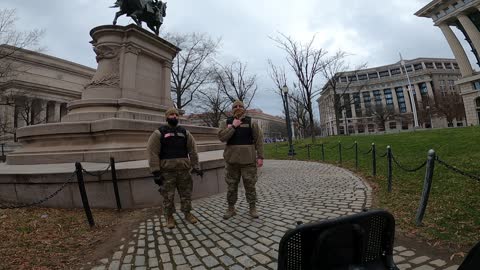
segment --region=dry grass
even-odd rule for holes
[[[134,221],[141,210],[131,211],[100,210],[94,208],[93,213],[96,225],[92,229],[88,224],[83,209],[61,209],[39,208],[29,208],[27,209],[0,210],[0,269],[76,269],[85,262],[94,258],[100,244],[108,240],[115,232],[124,228],[127,221]]]

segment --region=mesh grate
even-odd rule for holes
[[[384,232],[386,224],[384,217],[378,216],[374,216],[369,219],[370,224],[368,235],[368,244],[366,250],[365,258],[363,258],[363,262],[370,262],[375,260],[382,256],[383,249],[382,247]]]
[[[302,269],[302,240],[301,233],[299,232],[292,237],[288,240],[287,247],[287,269],[291,270]]]

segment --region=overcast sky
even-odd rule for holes
[[[225,63],[235,59],[248,63],[248,72],[257,75],[259,90],[252,107],[260,108],[267,113],[278,115],[282,114],[281,101],[273,92],[273,84],[267,74],[267,59],[272,59],[276,65],[286,65],[285,55],[269,37],[277,35],[281,32],[300,41],[308,41],[316,34],[316,48],[322,48],[333,53],[340,49],[353,55],[348,60],[353,65],[365,62],[371,67],[391,64],[399,60],[398,52],[402,53],[405,60],[420,57],[434,57],[453,58],[453,55],[443,35],[438,27],[434,27],[431,19],[415,17],[414,13],[427,4],[430,0],[335,0],[331,1],[305,0],[286,1],[282,0],[245,0],[241,1],[221,0],[168,0],[167,16],[162,27],[164,32],[204,32],[215,38],[222,37],[221,53],[218,58]],[[99,0],[2,0],[0,8],[16,8],[18,17],[17,30],[26,30],[37,27],[46,31],[41,43],[46,49],[45,53],[51,55],[91,67],[96,68],[95,56],[90,43],[89,31],[94,27],[112,23],[116,9],[109,8],[115,1]],[[130,18],[122,16],[118,21],[118,25],[126,25],[133,22]],[[324,84],[320,76],[316,83],[319,88]]]

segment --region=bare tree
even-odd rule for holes
[[[198,109],[201,113],[202,119],[208,126],[213,127],[219,127],[219,124],[222,118],[226,116],[231,104],[229,99],[222,92],[218,86],[216,89],[212,89],[204,90],[199,91],[199,98]]]
[[[211,82],[211,75],[214,71],[214,65],[213,58],[216,54],[220,45],[220,39],[214,40],[205,34],[193,33],[188,34],[170,33],[166,35],[166,39],[170,41],[177,46],[182,49],[173,61],[172,70],[171,91],[177,108],[182,109],[191,103],[194,98],[197,91]]]
[[[320,89],[315,90],[314,87],[315,79],[322,69],[322,60],[326,53],[324,50],[315,48],[313,44],[315,39],[315,36],[308,42],[304,44],[297,41],[290,37],[280,33],[279,37],[270,38],[277,43],[278,47],[285,51],[287,55],[286,58],[289,65],[294,72],[299,84],[299,89],[301,93],[301,99],[304,104],[309,116],[309,127],[310,135],[314,142],[314,128],[313,99],[320,93]]]
[[[25,104],[30,98],[20,91],[13,91],[9,89],[7,83],[20,73],[25,71],[26,69],[17,58],[25,53],[25,49],[38,51],[42,50],[38,47],[39,41],[45,31],[36,29],[29,31],[20,31],[16,30],[15,22],[18,20],[15,9],[0,9],[0,100],[0,109],[4,106],[2,114],[0,117],[0,137],[4,138],[9,135],[15,136],[16,129],[15,124],[15,120],[10,119],[8,115],[5,116],[6,108],[14,108],[19,116],[26,119],[26,124],[32,123],[31,119],[38,119],[39,115],[33,114],[30,107],[32,103],[26,109]]]
[[[17,74],[19,70],[19,65],[14,60],[14,56],[23,53],[23,49],[28,49],[39,50],[38,45],[40,39],[44,32],[43,30],[34,29],[34,30],[23,32],[16,30],[15,24],[18,19],[16,16],[16,9],[0,9],[0,80],[3,82],[11,78]]]
[[[395,112],[394,108],[387,107],[380,105],[374,105],[371,110],[373,118],[373,120],[377,125],[379,130],[381,131],[385,131],[386,127],[386,123],[387,121],[395,119],[397,115]]]
[[[457,93],[454,92],[446,95],[436,94],[434,97],[434,102],[430,101],[430,104],[435,104],[432,106],[430,106],[431,113],[433,113],[440,116],[445,117],[449,126],[453,125],[453,119],[460,120],[465,119],[465,109],[462,97]]]
[[[293,122],[296,124],[298,133],[303,137],[310,131],[310,126],[311,122],[310,120],[310,116],[301,96],[301,92],[294,92],[289,93],[289,106],[290,116]]]
[[[239,61],[235,61],[230,64],[225,66],[221,65],[216,69],[216,74],[215,79],[220,89],[230,100],[230,101],[239,100],[243,101],[245,105],[245,109],[249,107],[257,91],[256,76],[247,74],[247,65]]]
[[[355,78],[359,70],[366,68],[366,63],[360,64],[351,71],[349,71],[350,67],[346,60],[348,56],[346,52],[338,51],[334,55],[327,58],[324,62],[321,70],[326,82],[324,89],[327,89],[331,91],[333,96],[333,105],[335,116],[335,125],[338,132],[340,125],[340,118],[342,118],[342,112],[352,105],[355,101],[352,93],[352,83],[358,81],[350,79],[344,82],[342,82],[340,78],[345,76],[347,72],[351,78]],[[362,85],[356,87],[358,93],[362,90]],[[365,81],[364,86],[368,83]]]

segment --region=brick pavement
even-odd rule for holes
[[[183,214],[176,212],[177,227],[171,230],[163,226],[166,222],[163,216],[155,216],[139,224],[138,228],[132,231],[128,241],[124,238],[120,239],[117,250],[108,258],[88,264],[90,269],[98,270],[135,269],[256,269],[277,269],[278,244],[285,231],[295,226],[296,221],[311,222],[359,212],[365,207],[369,207],[371,203],[371,188],[347,170],[330,165],[298,161],[284,161],[268,160],[260,171],[257,186],[260,219],[251,219],[248,214],[248,208],[242,188],[237,205],[237,215],[228,220],[223,220],[222,216],[226,208],[225,193],[193,201],[194,212],[200,221],[195,225],[184,223]],[[400,269],[425,270],[456,270],[458,266],[448,265],[445,261],[417,254],[415,250],[396,245],[394,258]]]

